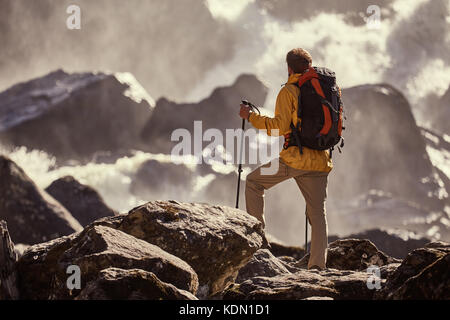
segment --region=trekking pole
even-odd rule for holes
[[[243,170],[242,169],[242,156],[244,144],[244,135],[243,135],[241,143],[240,152],[240,156],[238,170],[238,182],[237,189],[236,204],[236,208],[239,208],[239,200],[240,188],[241,174]],[[242,119],[242,132],[244,132],[245,128],[245,119]]]
[[[237,189],[236,204],[236,208],[239,208],[239,203],[240,187],[242,168],[242,157],[244,146],[244,137],[245,123],[245,119],[242,119],[242,137],[240,149],[240,153],[238,171],[238,180]],[[260,111],[259,108],[254,105],[246,100],[242,100],[242,104],[243,104],[249,107],[253,110],[256,110],[260,115]]]
[[[307,248],[308,238],[308,219],[306,211],[306,208],[305,211],[305,255],[308,251],[308,246]]]

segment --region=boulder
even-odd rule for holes
[[[407,230],[395,229],[371,229],[359,233],[351,234],[343,238],[362,239],[366,239],[370,241],[381,251],[392,257],[400,259],[405,258],[408,253],[415,249],[422,247],[431,241],[430,240]],[[327,240],[332,241],[339,239],[336,236],[330,236]]]
[[[441,242],[432,242],[422,248],[416,249],[409,253],[396,270],[387,277],[386,285],[376,296],[377,299],[443,299],[448,298],[448,290],[444,285],[449,283],[448,263],[446,268],[441,267],[448,261],[447,257],[450,252],[450,244]]]
[[[390,257],[378,250],[376,246],[371,241],[364,239],[345,239],[341,240],[337,240],[329,244],[327,255],[327,262],[326,264],[327,268],[331,268],[341,270],[347,270],[364,271],[370,266],[379,266],[379,267],[390,264],[400,262],[400,260]],[[294,266],[306,268],[309,258],[309,253]]]
[[[81,225],[85,226],[99,218],[116,215],[115,211],[108,206],[97,191],[91,187],[80,183],[73,176],[66,176],[53,182],[50,186],[46,188],[46,191],[63,205]]]
[[[126,215],[120,216],[121,221],[118,227],[119,230],[156,245],[187,262],[198,274],[200,285],[197,295],[200,298],[204,298],[222,290],[235,279],[240,268],[244,266],[261,246],[263,241],[263,235],[262,224],[257,220],[243,211],[223,206],[215,206],[199,203],[182,203],[175,201],[153,201],[132,210]],[[101,223],[108,223],[109,218],[105,218]]]
[[[126,270],[112,267],[100,271],[99,275],[97,279],[88,283],[86,286],[75,299],[78,300],[198,300],[193,294],[187,291],[179,289],[170,283],[162,282],[154,273],[145,271],[140,269],[130,269]]]
[[[237,277],[235,281],[237,283],[243,282],[248,279],[258,276],[271,277],[282,274],[289,274],[290,272],[283,263],[279,260],[267,249],[261,249],[257,251],[246,265],[240,269]]]
[[[81,290],[91,281],[99,279],[100,271],[112,267],[124,269],[140,269],[153,273],[162,281],[170,283],[178,288],[196,294],[198,286],[198,279],[196,273],[187,263],[156,246],[120,231],[105,226],[91,225],[79,234],[57,239],[50,242],[30,247],[19,260],[17,266],[20,275],[19,282],[20,291],[22,299],[73,299],[81,292],[77,289],[69,290],[66,284],[68,277],[67,268],[72,265],[79,266],[81,273]]]
[[[17,256],[14,249],[14,245],[11,240],[7,227],[7,225],[5,221],[0,220],[0,300],[9,300],[18,299],[19,295],[17,284],[17,273],[15,265],[17,260]]]
[[[11,237],[14,242],[28,244],[35,244],[73,233],[82,229],[77,220],[57,201],[46,192],[38,187],[26,174],[23,170],[7,157],[0,155],[0,219],[7,220]]]
[[[151,114],[153,103],[150,97],[131,74],[123,73],[110,74],[100,73],[75,73],[71,74],[58,70],[39,78],[15,85],[0,94],[0,140],[5,144],[15,146],[25,146],[31,149],[43,150],[55,156],[60,160],[69,159],[76,159],[88,161],[92,158],[93,154],[101,150],[120,151],[139,147],[139,138],[141,130]]]
[[[260,276],[249,279],[239,284],[233,284],[226,289],[223,296],[223,300],[295,300],[304,299],[310,297],[330,297],[337,300],[370,300],[374,294],[374,290],[370,290],[367,285],[368,274],[364,272],[337,270],[329,269],[324,271],[310,270],[302,270],[295,273],[278,275],[273,277],[266,277]]]
[[[410,278],[394,292],[389,295],[389,299],[400,300],[450,300],[450,276],[449,272],[450,260],[450,253],[446,253],[446,254],[425,268],[416,276]]]
[[[177,129],[186,129],[192,135],[188,137],[193,144],[194,125],[194,121],[201,121],[201,128],[200,137],[202,137],[203,132],[211,128],[217,129],[224,133],[226,129],[235,129],[240,128],[240,122],[237,116],[240,101],[245,97],[257,106],[262,106],[265,100],[268,91],[265,85],[253,75],[243,74],[237,78],[235,82],[231,86],[216,88],[209,97],[197,103],[189,103],[179,104],[162,98],[157,101],[154,111],[151,117],[142,132],[143,140],[152,142],[148,144],[148,150],[154,153],[161,153],[170,154],[174,146],[180,142],[175,141],[171,141],[171,135]],[[206,147],[211,142],[203,142],[202,149]]]

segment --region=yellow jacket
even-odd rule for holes
[[[291,121],[296,126],[297,121],[302,121],[297,116],[299,88],[293,84],[298,81],[301,74],[292,74],[289,78],[287,83],[280,91],[277,97],[274,118],[259,115],[255,113],[250,113],[249,120],[254,127],[258,129],[266,129],[268,135],[274,135],[271,130],[278,129],[278,135],[283,135],[291,131],[290,126]],[[314,150],[303,146],[303,155],[300,154],[297,146],[292,146],[287,149],[283,149],[280,153],[280,157],[287,165],[297,169],[315,171],[330,172],[334,166],[328,150]]]

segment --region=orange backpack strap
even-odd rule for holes
[[[324,125],[321,130],[319,134],[325,135],[328,133],[331,128],[332,125],[331,114],[329,109],[328,106],[323,103],[322,106],[324,114]],[[317,78],[311,78],[311,83],[318,95],[322,97],[325,101],[326,98],[324,93]]]

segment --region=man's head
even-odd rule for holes
[[[293,73],[302,73],[308,69],[312,64],[312,58],[309,52],[301,48],[295,48],[288,52],[286,57],[286,61],[288,66],[289,75]]]

